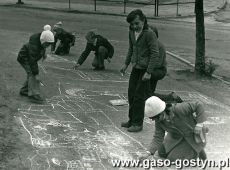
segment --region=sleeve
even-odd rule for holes
[[[107,40],[109,49],[108,56],[110,58],[112,58],[114,53],[114,48],[112,44]]]
[[[131,61],[131,59],[133,52],[133,46],[131,38],[131,32],[129,32],[129,47],[125,62],[126,65],[129,65]]]
[[[207,118],[204,108],[203,104],[200,102],[192,102],[194,103],[189,103],[190,109],[191,109],[191,113],[195,113],[195,118],[197,123],[201,123],[207,120]]]
[[[51,51],[55,51],[57,40],[58,42],[58,38],[56,34],[54,37],[54,42],[53,44],[52,42]]]
[[[158,41],[156,35],[152,31],[148,31],[150,32],[147,32],[147,44],[149,51],[149,57],[150,59],[148,64],[147,71],[149,73],[153,73],[154,68],[158,67],[160,64],[160,59],[159,52]]]
[[[165,134],[165,130],[161,128],[160,123],[157,121],[155,121],[155,132],[152,140],[149,147],[149,150],[153,156],[155,153],[161,145],[163,143]]]
[[[92,50],[93,48],[93,44],[89,43],[87,43],[85,50],[84,50],[79,58],[77,63],[81,65],[81,63],[82,65]]]
[[[33,75],[38,75],[39,74],[39,70],[38,65],[36,58],[37,55],[41,55],[42,54],[38,54],[35,48],[34,50],[32,47],[29,47],[29,54],[28,61]]]

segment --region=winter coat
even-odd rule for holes
[[[17,59],[20,64],[25,65],[29,65],[29,66],[31,70],[33,75],[37,75],[39,72],[38,66],[37,62],[43,57],[44,57],[45,53],[45,48],[42,47],[40,40],[41,33],[36,33],[38,34],[33,34],[30,38],[28,43],[24,44],[20,51],[19,51]]]
[[[75,40],[75,36],[71,33],[68,32],[61,28],[60,27],[61,31],[56,33],[54,37],[55,40],[51,47],[51,51],[54,51],[56,47],[57,41],[60,40],[60,43],[64,43],[65,45],[65,43],[69,44],[73,42],[74,45]]]
[[[84,50],[78,60],[78,63],[81,65],[86,59],[90,53],[91,51],[95,51],[95,55],[99,54],[98,53],[98,50],[100,46],[101,46],[105,47],[108,51],[108,56],[106,57],[112,58],[114,53],[114,48],[111,44],[107,39],[100,35],[96,35],[96,42],[95,46],[93,43],[87,43],[85,50]]]
[[[155,122],[155,134],[150,146],[150,151],[153,155],[155,152],[161,145],[163,142],[166,152],[167,153],[168,153],[178,144],[184,139],[198,154],[204,147],[206,145],[203,143],[196,143],[194,137],[194,129],[197,123],[201,123],[205,121],[206,117],[203,106],[200,102],[188,103],[183,102],[185,103],[180,103],[176,104],[171,107],[170,114],[173,115],[172,122],[168,122],[165,120],[161,120],[158,118]],[[166,136],[165,137],[165,132],[168,132]]]
[[[159,50],[157,38],[154,32],[149,29],[144,29],[140,34],[137,40],[135,38],[135,32],[132,30],[129,31],[129,48],[128,53],[126,57],[125,64],[129,66],[130,62],[136,67],[138,68],[147,69],[148,74],[149,73],[153,73],[155,69],[160,67],[160,63]]]
[[[159,57],[160,57],[159,61],[159,65],[156,69],[155,67],[152,74],[151,73],[151,78],[155,80],[160,80],[164,78],[167,72],[167,68],[166,55],[166,50],[164,45],[158,40],[156,41],[158,41],[159,53]]]

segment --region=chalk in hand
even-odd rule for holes
[[[124,76],[125,74],[126,73],[122,70],[120,70],[121,76]]]
[[[40,85],[42,86],[46,86],[41,82],[40,80]]]

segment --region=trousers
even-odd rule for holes
[[[194,149],[184,140],[183,140],[178,144],[168,153],[166,153],[164,145],[162,144],[158,150],[158,153],[160,157],[168,159],[171,161],[176,161],[176,159],[182,159],[180,160],[188,159],[188,160],[192,159],[196,159],[198,156],[198,155]]]
[[[92,65],[94,67],[104,67],[104,58],[105,60],[108,56],[108,51],[104,46],[100,46],[98,49],[98,51],[97,51],[93,60]]]
[[[30,67],[28,63],[20,63],[26,72],[27,73],[27,77],[25,82],[24,82],[23,86],[20,90],[20,94],[21,93],[29,95],[27,96],[40,95],[40,83],[35,77],[35,75],[33,75]]]
[[[142,78],[146,71],[145,69],[141,69],[133,68],[131,72],[131,73],[129,81],[128,93],[129,111],[129,123],[132,125],[141,126],[143,125],[144,113],[145,101],[147,98],[151,96],[150,81],[151,80],[143,81]]]

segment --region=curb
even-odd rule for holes
[[[184,63],[193,68],[195,68],[195,65],[193,64],[189,61],[181,57],[180,56],[168,51],[166,51],[167,54]],[[224,83],[228,85],[230,85],[230,82],[223,79],[223,77],[213,74],[212,77],[218,80],[219,80]]]

